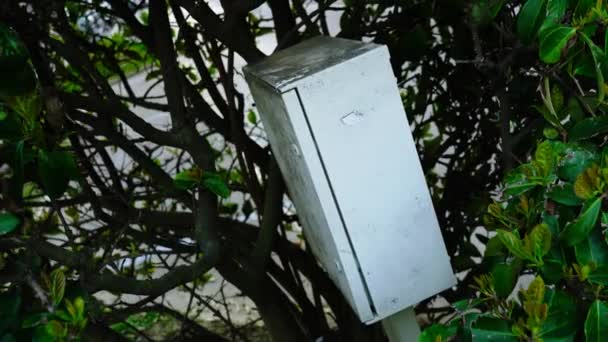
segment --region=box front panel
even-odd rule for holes
[[[315,140],[348,231],[379,318],[384,317],[431,296],[453,285],[455,281],[436,218],[428,190],[391,68],[387,50],[383,46],[349,61],[325,70],[297,83],[298,91]]]
[[[311,249],[336,285],[342,292],[347,300],[362,319],[371,320],[373,316],[363,288],[363,283],[357,271],[357,266],[351,253],[345,248],[338,248],[338,241],[345,240],[345,234],[341,224],[337,218],[337,209],[331,200],[331,196],[325,177],[319,167],[319,161],[304,122],[302,110],[295,91],[289,91],[284,94],[277,93],[265,83],[251,75],[247,75],[247,80],[255,100],[274,155],[278,163],[295,206]]]

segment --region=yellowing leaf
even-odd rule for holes
[[[538,225],[534,227],[530,233],[524,238],[524,249],[529,253],[533,255],[537,261],[542,260],[542,257],[548,253],[551,247],[551,233],[547,225],[543,223]]]
[[[577,196],[582,199],[589,199],[593,197],[599,184],[599,168],[595,163],[592,166],[581,173],[577,176],[574,185],[574,191]]]
[[[539,144],[536,150],[535,155],[535,160],[540,167],[544,177],[550,174],[554,167],[555,161],[555,155],[553,151],[552,147],[549,141],[544,141],[543,143]]]
[[[507,249],[515,256],[525,260],[532,260],[534,259],[532,255],[526,251],[521,241],[514,233],[499,229],[497,231],[497,235],[500,240]]]

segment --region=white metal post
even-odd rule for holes
[[[413,307],[409,307],[392,315],[382,320],[382,324],[390,342],[414,342],[418,341],[418,335],[421,333],[418,325]]]

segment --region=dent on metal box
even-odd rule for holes
[[[317,37],[276,53],[264,60],[245,69],[245,75],[275,155],[302,223],[305,235],[312,251],[363,322],[371,323],[404,309],[455,284],[455,280],[396,83],[389,61],[390,57],[386,46],[335,38]]]

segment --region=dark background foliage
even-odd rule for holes
[[[473,295],[473,276],[484,272],[483,267],[473,268],[481,255],[473,241],[488,242],[481,218],[504,172],[517,165],[542,135],[543,119],[530,107],[538,102],[539,75],[552,72],[539,63],[535,46],[522,44],[513,31],[519,1],[505,3],[494,20],[487,20],[469,1],[287,1],[220,1],[224,14],[216,14],[206,2],[193,0],[145,1],[112,0],[74,1],[33,0],[0,2],[0,22],[14,29],[26,46],[38,80],[34,104],[20,114],[8,94],[2,97],[7,118],[0,123],[0,160],[13,170],[2,173],[2,208],[20,217],[20,228],[0,237],[0,254],[4,262],[0,280],[5,295],[20,296],[22,317],[43,309],[44,276],[60,266],[67,278],[66,297],[83,297],[87,305],[86,339],[123,339],[108,327],[140,312],[158,312],[172,315],[185,326],[179,338],[224,339],[196,323],[192,317],[153,302],[172,288],[184,285],[195,300],[203,275],[213,267],[255,303],[268,331],[276,341],[308,340],[320,336],[343,341],[382,341],[379,326],[362,327],[309,252],[286,239],[285,231],[298,217],[283,204],[284,184],[268,150],[248,130],[256,118],[247,112],[244,90],[233,86],[240,73],[234,66],[236,57],[252,63],[264,58],[254,39],[261,34],[275,35],[281,49],[312,36],[329,33],[325,13],[341,12],[339,37],[386,43],[414,135],[454,270],[461,276],[458,286],[440,294],[450,302]],[[160,279],[117,264],[114,255],[134,258],[139,255],[157,255],[161,261],[153,266],[166,271]],[[165,98],[155,99],[131,89],[129,76],[143,68],[151,82],[162,82]],[[39,171],[45,160],[40,153],[67,152],[73,157],[78,171],[71,175],[64,168]],[[168,113],[172,126],[166,130],[151,126],[134,113],[133,106]],[[173,179],[184,170],[217,178],[213,185],[183,187]],[[121,302],[105,307],[92,296],[101,291],[142,296],[136,304]],[[430,304],[430,298],[415,309],[429,321],[438,321],[454,309]],[[331,329],[320,304],[323,297],[335,317],[336,327]],[[271,8],[272,18],[257,18],[250,12],[262,4]],[[222,198],[227,187],[245,203],[236,207]],[[129,163],[118,165],[111,158],[117,149],[128,155]],[[21,187],[30,181],[39,189],[23,197]],[[6,72],[0,81],[3,90],[16,85]],[[254,212],[262,218],[259,226],[243,219]],[[212,136],[225,143],[219,148],[206,142]],[[219,162],[223,157],[235,160],[233,168]],[[116,93],[112,85],[121,83],[125,92]],[[312,283],[312,290],[304,287],[303,277]],[[198,244],[185,244],[183,238],[193,238]]]

